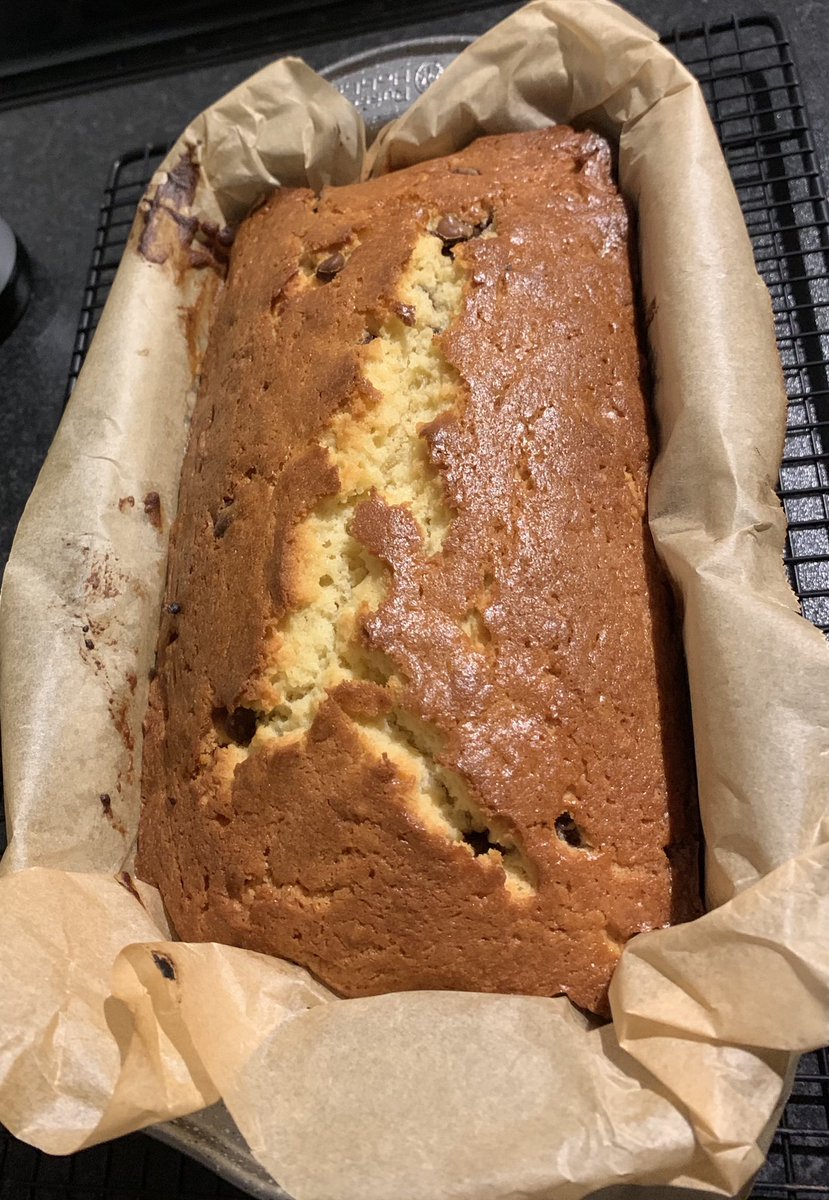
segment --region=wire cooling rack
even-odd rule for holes
[[[776,18],[757,16],[675,31],[663,39],[699,79],[720,137],[753,242],[758,268],[770,290],[788,394],[788,433],[780,479],[780,493],[790,522],[786,562],[805,615],[826,633],[829,629],[829,214],[789,44]],[[160,1195],[175,1200],[235,1200],[244,1193],[172,1150],[138,1134],[64,1159],[44,1156],[0,1131],[0,1200],[149,1200]],[[753,1200],[829,1200],[829,1055],[825,1049],[803,1057],[789,1105],[752,1194]],[[137,202],[167,146],[149,145],[123,155],[113,165],[106,188],[71,364],[67,396],[76,381],[128,237]]]

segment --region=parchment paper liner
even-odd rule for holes
[[[757,276],[738,204],[698,87],[647,28],[604,0],[537,0],[482,37],[364,155],[362,121],[343,98],[296,59],[265,68],[195,120],[167,159],[172,168],[188,152],[201,162],[196,196],[181,218],[238,221],[261,191],[276,185],[341,183],[456,149],[477,135],[570,120],[598,127],[618,141],[620,183],[638,207],[644,296],[655,369],[661,450],[649,493],[653,534],[682,595],[711,904],[720,906],[693,924],[640,936],[627,946],[612,986],[614,1025],[594,1028],[564,1000],[426,992],[339,1002],[298,968],[241,950],[171,942],[155,891],[117,873],[130,865],[139,804],[140,728],[192,388],[192,352],[203,335],[214,273],[186,268],[186,245],[159,265],[139,256],[140,213],[85,367],[20,527],[3,585],[0,696],[11,842],[0,881],[0,1118],[20,1137],[60,1154],[223,1099],[255,1155],[298,1200],[505,1200],[516,1196],[573,1200],[607,1184],[676,1184],[730,1193],[743,1187],[762,1161],[790,1081],[795,1053],[829,1042],[828,647],[799,614],[782,568],[783,515],[772,491],[782,444],[785,402],[768,297]]]

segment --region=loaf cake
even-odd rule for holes
[[[639,342],[629,213],[613,181],[610,149],[599,135],[557,128],[478,139],[464,151],[351,187],[278,190],[239,227],[207,350],[183,474],[145,736],[138,874],[158,886],[178,936],[243,946],[301,963],[343,997],[425,988],[566,995],[584,1009],[606,1013],[608,980],[628,938],[698,912],[695,799],[684,669],[670,595],[645,524],[651,450],[644,364]]]

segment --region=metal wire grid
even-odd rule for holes
[[[786,562],[805,614],[825,632],[829,632],[829,269],[829,218],[809,127],[787,39],[775,18],[760,16],[675,31],[664,39],[700,80],[739,195],[760,272],[770,291],[789,401],[786,444],[779,489],[790,522]],[[45,1157],[7,1135],[0,1143],[0,1200],[143,1200],[160,1195],[190,1200],[234,1200],[244,1194],[168,1148],[137,1135],[63,1159]],[[825,1049],[803,1057],[792,1096],[752,1195],[753,1200],[829,1200],[829,1054]],[[74,386],[127,240],[136,205],[168,147],[150,144],[115,161],[106,189],[70,368],[67,397]]]
[[[0,1130],[0,1200],[249,1200],[246,1194],[182,1154],[141,1134],[136,1134],[67,1157],[55,1157],[42,1154]]]
[[[167,144],[149,144],[127,153],[113,162],[104,192],[90,268],[74,342],[65,398],[69,397],[75,385],[98,323],[129,236],[137,205],[168,148]]]
[[[805,615],[826,633],[829,629],[829,478],[827,471],[829,404],[829,219],[809,125],[787,39],[775,18],[759,17],[690,31],[675,31],[666,41],[700,80],[741,202],[760,274],[769,288],[788,397],[787,434],[780,476],[780,492],[789,522],[786,562]],[[758,1200],[815,1200],[829,1197],[829,1054],[823,1050],[803,1057],[793,1093],[752,1196]]]
[[[779,24],[771,18],[757,18],[691,33],[677,32],[668,41],[700,79],[741,201],[759,269],[772,296],[778,344],[785,373],[789,403],[786,444],[779,485],[790,526],[786,562],[805,615],[825,632],[829,631],[829,502],[825,432],[829,427],[829,379],[827,375],[829,320],[829,271],[826,206],[809,127],[788,46]]]

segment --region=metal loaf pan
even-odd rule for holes
[[[788,433],[778,488],[790,523],[785,560],[804,615],[829,637],[829,470],[826,463],[829,402],[829,214],[809,124],[787,38],[775,18],[754,14],[674,31],[663,40],[700,80],[741,203],[758,268],[770,292],[788,395]],[[775,1200],[806,1195],[829,1200],[829,1049],[803,1056],[785,1116],[752,1192],[753,1200]],[[471,39],[459,36],[398,43],[335,63],[323,73],[363,111],[371,137],[386,121],[403,112]],[[217,1105],[199,1114],[153,1128],[148,1132],[198,1160],[255,1197],[291,1200],[255,1163],[224,1107]],[[143,188],[167,147],[149,146],[125,156],[114,165],[73,362],[72,377],[77,374],[108,287],[100,267],[105,255],[124,249],[108,223],[121,185],[129,199],[119,200],[131,213],[136,186]]]

